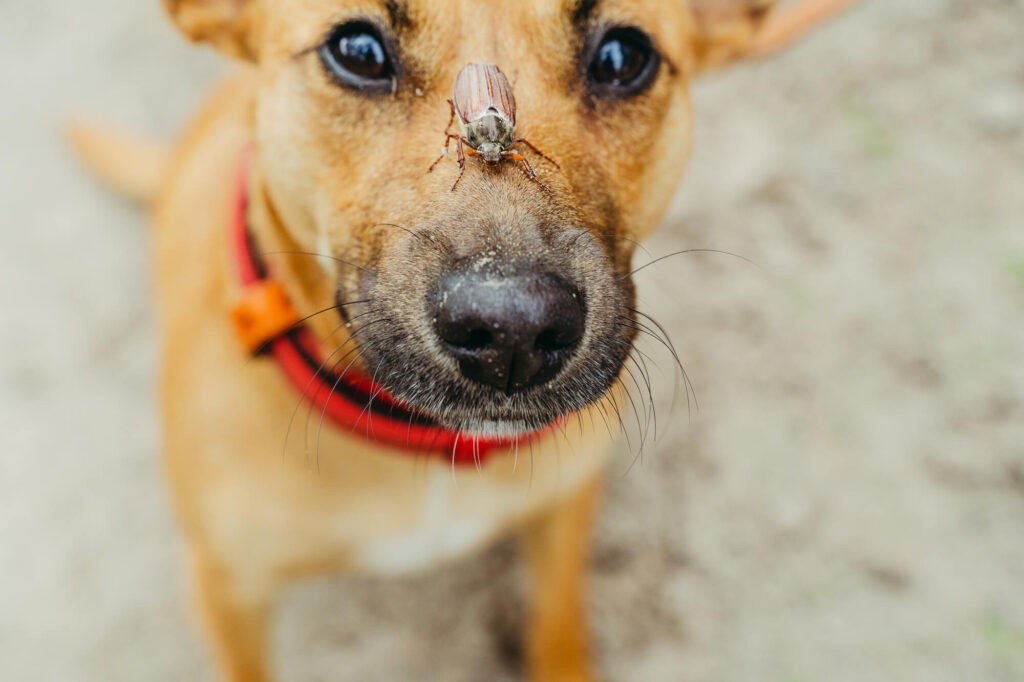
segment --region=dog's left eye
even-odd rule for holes
[[[343,86],[359,91],[389,93],[393,88],[394,69],[392,61],[378,30],[368,22],[357,21],[344,24],[336,28],[322,45],[319,51],[320,56],[325,66]]]

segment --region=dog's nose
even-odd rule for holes
[[[581,294],[566,280],[552,273],[536,272],[505,276],[471,270],[448,274],[441,283],[435,305],[436,331],[446,349],[458,360],[462,374],[470,380],[497,388],[509,395],[546,382],[555,377],[576,348],[584,333],[585,309]]]

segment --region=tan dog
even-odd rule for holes
[[[157,176],[155,258],[163,340],[163,412],[168,473],[190,548],[197,600],[226,679],[248,682],[268,680],[267,621],[276,593],[287,581],[326,570],[407,571],[464,554],[513,529],[522,529],[533,594],[526,631],[527,670],[534,682],[592,680],[582,608],[587,538],[610,438],[603,424],[623,400],[618,382],[639,327],[629,272],[635,243],[655,229],[683,172],[691,147],[690,80],[702,70],[775,45],[844,2],[820,0],[794,22],[769,23],[768,39],[754,42],[771,0],[526,0],[500,3],[474,0],[164,0],[171,16],[185,34],[252,63],[216,93],[160,173],[158,156],[136,146],[103,150],[89,135],[78,136],[80,150],[126,191],[144,196]],[[272,359],[249,357],[230,318],[246,295],[229,235],[241,161],[248,158],[246,227],[293,306],[338,360],[372,375],[402,406],[465,438],[522,439],[522,447],[500,448],[477,467],[456,467],[443,453],[409,453],[364,433],[335,428],[284,377]],[[516,128],[559,164],[560,171],[527,150],[544,184],[534,182],[509,161],[488,165],[469,157],[461,185],[450,191],[459,169],[451,156],[427,174],[442,141],[453,79],[468,62],[496,63],[510,76],[518,104]]]

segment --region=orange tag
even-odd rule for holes
[[[269,342],[288,331],[299,322],[299,316],[293,307],[282,284],[278,282],[264,280],[247,288],[243,300],[234,307],[231,315],[237,334],[249,352],[255,353],[261,349]]]

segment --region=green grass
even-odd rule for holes
[[[855,98],[846,103],[844,114],[855,142],[867,158],[876,161],[884,161],[896,156],[896,142],[894,132],[870,105],[866,100]]]
[[[1008,275],[1019,288],[1024,289],[1024,253],[1015,253],[1007,257],[1004,263],[1004,272]]]
[[[988,614],[981,620],[980,627],[982,639],[991,653],[1000,660],[1008,664],[1015,670],[1024,671],[1024,631],[1007,623],[996,614]]]

